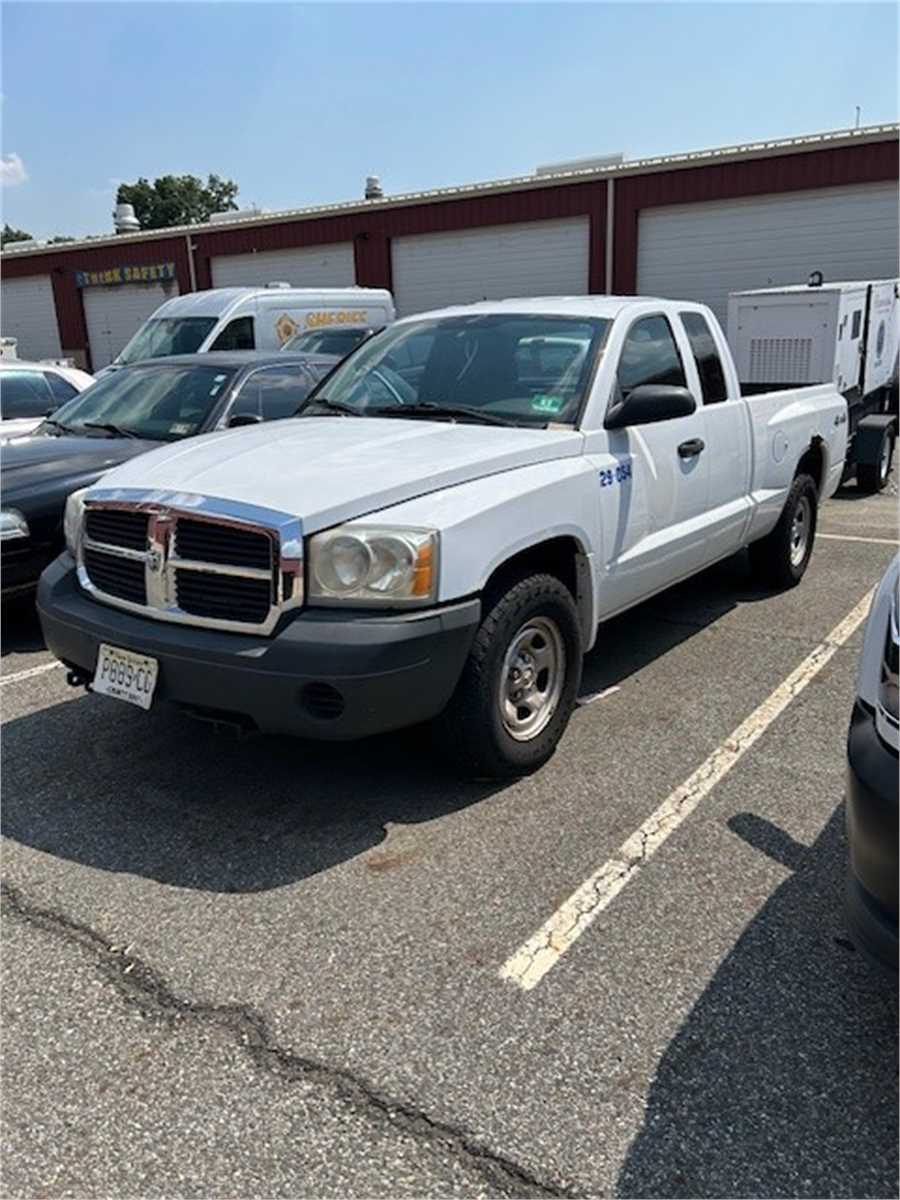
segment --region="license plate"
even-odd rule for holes
[[[95,673],[92,687],[94,692],[118,699],[145,709],[150,709],[158,673],[158,660],[102,643],[99,647]]]

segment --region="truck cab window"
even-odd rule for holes
[[[681,318],[690,343],[701,384],[702,394],[704,404],[718,403],[728,399],[727,387],[720,357],[712,333],[706,320],[699,312],[684,312],[679,314]]]
[[[231,320],[218,336],[210,348],[211,351],[242,351],[253,350],[255,346],[253,316],[244,316]]]
[[[687,387],[686,379],[680,355],[668,320],[663,315],[640,318],[630,328],[625,339],[618,367],[617,380],[624,397],[636,387],[647,384],[662,384]]]

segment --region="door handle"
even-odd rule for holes
[[[700,454],[705,447],[704,441],[699,438],[694,438],[680,444],[677,449],[679,457],[686,459]]]

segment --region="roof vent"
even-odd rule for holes
[[[45,244],[36,238],[7,242],[3,246],[3,252],[5,253],[23,250],[28,250],[36,248]]]
[[[572,160],[538,166],[533,173],[537,176],[551,175],[570,172],[597,170],[616,166],[624,163],[624,153],[618,152],[609,155]]]
[[[123,234],[137,232],[141,229],[140,223],[136,217],[134,207],[127,203],[118,203],[113,213],[114,225],[116,234]]]
[[[379,176],[370,175],[366,177],[365,184],[365,199],[369,200],[376,199],[381,199],[384,195]]]
[[[250,207],[245,209],[224,211],[211,214],[209,218],[209,224],[222,224],[230,222],[247,220],[262,216],[266,210],[255,207]]]

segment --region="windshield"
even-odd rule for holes
[[[293,352],[314,353],[345,356],[370,334],[371,330],[363,328],[351,328],[353,329],[303,331],[292,338],[281,348]]]
[[[55,412],[49,427],[51,433],[56,425],[81,433],[98,433],[94,426],[113,426],[121,432],[152,440],[171,441],[197,433],[213,409],[228,389],[237,369],[214,366],[150,365],[129,368],[104,377]]]
[[[151,318],[146,321],[116,359],[116,364],[126,364],[145,359],[192,353],[196,352],[218,321],[216,317],[187,317],[183,318]]]
[[[595,359],[610,323],[603,319],[511,314],[484,314],[406,323],[389,328],[366,343],[332,373],[310,401],[306,411],[320,414],[325,403],[366,415],[417,415],[433,414],[439,420],[443,409],[457,419],[491,419],[512,424],[542,426],[551,423],[576,423]]]

